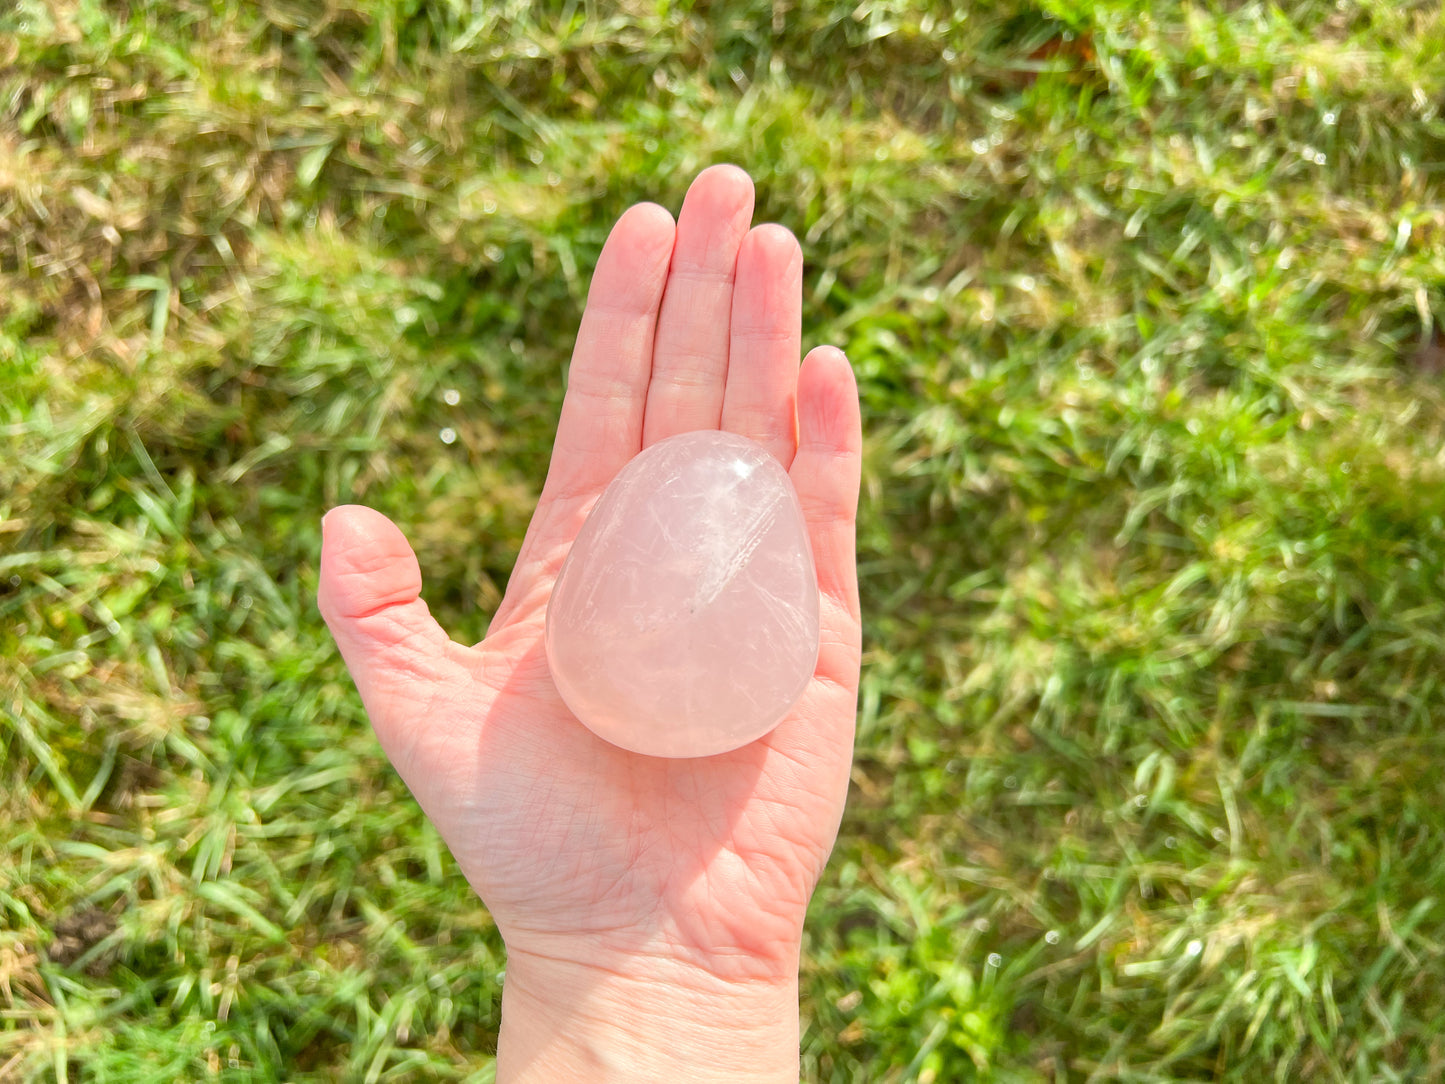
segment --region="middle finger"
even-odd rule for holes
[[[642,443],[645,447],[672,435],[719,426],[728,364],[731,311],[738,253],[751,222],[755,192],[750,177],[736,166],[713,166],[699,175],[690,188],[678,219],[676,241],[656,331],[651,380],[646,402]]]

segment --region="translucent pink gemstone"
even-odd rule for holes
[[[816,577],[801,507],[785,470],[763,447],[746,438],[713,430],[676,436],[645,449],[617,475],[582,526],[554,587],[547,614],[546,649],[553,679],[566,704],[585,725],[608,741],[635,752],[664,757],[704,756],[738,748],[770,731],[796,703],[813,675],[819,649],[819,605]]]

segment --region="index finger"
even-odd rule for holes
[[[671,215],[659,205],[643,203],[628,209],[614,226],[598,260],[575,345],[548,474],[502,602],[490,628],[501,629],[536,596],[535,589],[554,574],[594,500],[641,447],[644,409],[651,373],[656,321],[671,258],[675,229]]]
[[[572,359],[550,465],[538,512],[550,501],[597,495],[641,448],[644,409],[651,372],[655,330],[676,231],[671,215],[657,204],[643,203],[630,208],[618,221],[605,243],[591,284]]]

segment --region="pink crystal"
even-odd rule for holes
[[[628,750],[662,757],[694,757],[724,752],[751,742],[771,730],[793,707],[811,679],[819,650],[819,605],[816,577],[801,506],[785,470],[762,446],[744,437],[716,431],[683,434],[650,446],[628,463],[604,492],[578,534],[554,587],[547,614],[546,650],[554,682],[570,710],[597,735]]]

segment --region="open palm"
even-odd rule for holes
[[[725,981],[763,979],[795,970],[803,913],[835,837],[848,779],[859,667],[859,619],[853,551],[860,445],[857,389],[842,353],[821,347],[800,363],[801,254],[791,233],[779,226],[751,227],[753,185],[734,167],[713,167],[694,181],[677,223],[656,204],[633,206],[616,224],[599,259],[575,348],[549,474],[502,604],[483,643],[470,648],[451,641],[422,603],[418,562],[400,530],[377,512],[357,506],[337,507],[325,519],[319,601],[386,753],[443,837],[497,923],[510,952],[619,971],[653,958],[682,963]],[[719,427],[760,441],[789,469],[807,518],[821,592],[822,647],[814,680],[796,708],[769,736],[728,754],[690,760],[657,759],[623,751],[597,738],[570,713],[553,686],[542,645],[546,607],[557,574],[589,510],[613,477],[641,448],[681,432]]]

